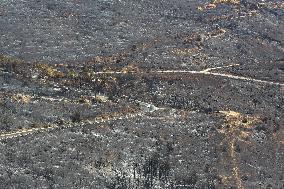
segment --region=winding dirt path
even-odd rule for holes
[[[99,124],[117,120],[124,119],[128,119],[136,117],[141,115],[141,112],[137,112],[139,113],[132,113],[116,116],[106,118],[98,117],[97,117],[93,120],[85,120],[77,123],[73,123],[69,122],[63,125],[53,124],[51,124],[44,126],[36,128],[25,129],[21,129],[14,131],[4,133],[0,133],[0,141],[6,139],[19,137],[37,133],[49,132],[56,129],[63,129],[75,127],[82,127],[91,124]]]
[[[246,81],[250,81],[250,82],[266,84],[271,85],[275,85],[279,86],[284,87],[284,83],[282,83],[270,81],[258,79],[253,79],[255,78],[241,76],[229,74],[215,72],[211,72],[214,70],[231,67],[238,66],[238,64],[232,64],[234,65],[229,65],[227,66],[210,68],[203,70],[199,71],[193,70],[155,70],[147,72],[138,72],[141,74],[154,73],[165,74],[169,74],[174,73],[172,74],[180,73],[197,74],[210,75],[215,76],[232,79]],[[118,75],[122,74],[126,74],[126,72],[120,71],[106,71],[104,72],[94,72],[95,75],[110,74]],[[133,72],[131,73],[136,73],[134,72]]]

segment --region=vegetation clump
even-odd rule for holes
[[[0,53],[0,66],[5,70],[11,72],[20,72],[22,71],[21,68],[20,68],[23,62],[19,59],[6,55],[1,55]]]
[[[125,59],[126,57],[127,56],[123,53],[121,54],[116,54],[109,56],[97,56],[90,62],[95,63],[107,63],[111,64],[118,63]]]
[[[67,76],[69,78],[78,78],[79,76],[79,74],[73,69],[72,69],[68,71]]]
[[[122,68],[121,72],[126,73],[138,73],[139,72],[139,68],[135,65],[131,65],[133,64],[129,65],[128,65]]]
[[[22,61],[16,58],[6,55],[0,55],[0,62],[3,63],[7,63],[18,64],[22,63]]]
[[[95,99],[97,102],[104,103],[108,101],[109,100],[108,96],[100,94],[96,94],[98,95],[95,95]]]
[[[173,48],[170,52],[175,55],[178,56],[191,56],[199,52],[199,48],[197,47],[193,47],[195,48]]]
[[[55,68],[50,65],[43,63],[39,63],[41,64],[37,64],[36,67],[43,75],[54,78],[61,78],[65,76],[65,74],[59,71]]]
[[[212,3],[215,4],[219,4],[224,3],[237,5],[240,4],[240,0],[213,0]]]
[[[200,11],[212,9],[215,9],[216,8],[218,4],[227,4],[238,5],[240,4],[240,0],[212,0],[211,3],[208,3],[203,6],[199,6],[197,9]]]

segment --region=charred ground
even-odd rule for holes
[[[199,1],[70,1],[5,1],[1,2],[0,15],[1,33],[0,54],[0,149],[0,184],[1,188],[166,188],[184,189],[189,188],[283,188],[284,153],[283,102],[284,91],[283,32],[283,3],[279,1],[235,1],[231,0]]]

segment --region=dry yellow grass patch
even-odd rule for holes
[[[255,116],[247,116],[242,114],[238,112],[232,111],[220,111],[220,113],[226,116],[225,119],[226,117],[227,124],[228,124],[230,128],[229,129],[230,131],[234,131],[238,130],[241,131],[242,129],[246,129],[251,128],[257,123],[258,123],[262,122],[260,118],[261,117]]]
[[[231,176],[221,175],[219,175],[219,179],[220,178],[222,183],[225,185],[227,185],[231,179]]]
[[[222,128],[218,129],[218,132],[222,133],[228,136],[230,135],[232,137],[240,141],[245,141],[245,143],[250,136],[251,134],[250,128],[251,130],[255,125],[255,124],[263,122],[259,116],[250,116],[244,115],[238,112],[232,111],[220,111],[221,114],[225,115],[226,123],[226,125],[223,125]]]
[[[228,143],[229,151],[229,155],[231,160],[232,168],[232,174],[235,179],[236,184],[238,189],[244,189],[244,187],[241,178],[241,174],[240,170],[236,153],[236,142],[239,140],[243,141],[247,140],[251,133],[249,130],[250,129],[256,124],[262,122],[260,118],[257,116],[250,116],[244,115],[239,112],[233,111],[220,111],[221,114],[225,116],[226,122],[226,123],[222,128],[218,130],[220,133],[224,134],[225,138],[225,139]]]
[[[218,4],[226,3],[227,4],[238,5],[240,4],[240,0],[212,0],[211,3],[208,3],[202,6],[198,6],[197,10],[198,9],[200,11],[212,9],[215,9],[216,8]]]
[[[32,97],[30,95],[18,94],[20,93],[13,95],[12,97],[12,101],[26,104],[30,102]]]

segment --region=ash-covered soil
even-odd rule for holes
[[[149,0],[140,1],[136,0],[66,0],[62,1],[44,0],[1,0],[0,5],[0,134],[0,188],[69,188],[120,189],[223,189],[284,188],[284,48],[284,5],[282,1],[230,0],[199,1]]]

